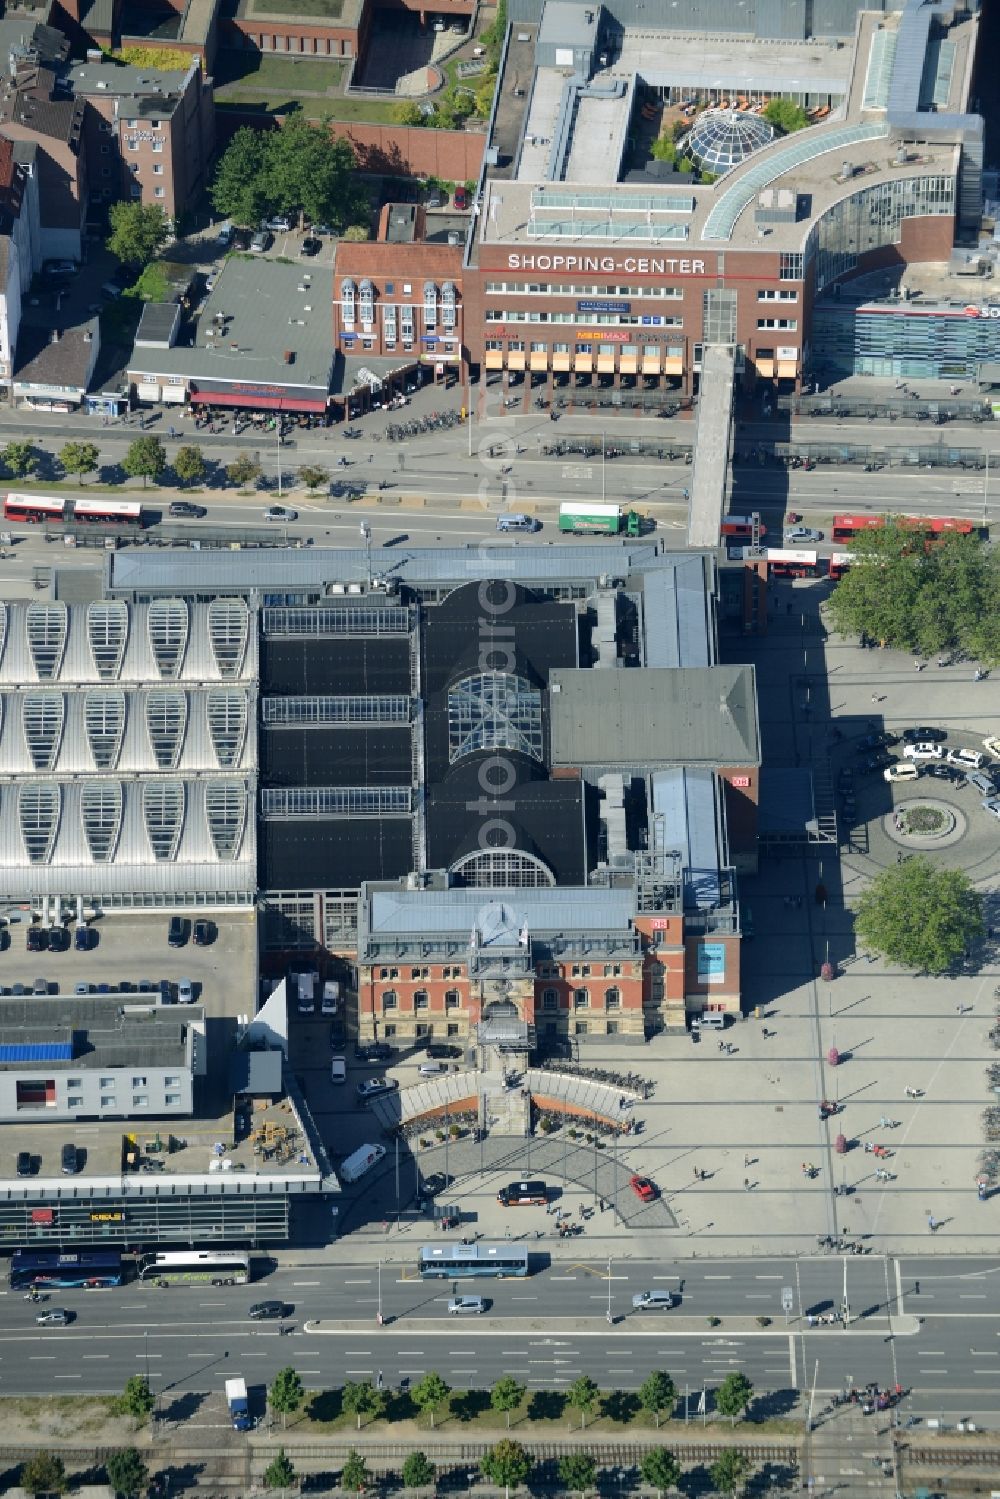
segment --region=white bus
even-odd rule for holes
[[[192,1250],[145,1254],[140,1261],[138,1279],[163,1287],[175,1284],[210,1284],[218,1286],[246,1284],[251,1278],[249,1254],[240,1252]]]

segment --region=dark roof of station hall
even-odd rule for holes
[[[356,819],[299,819],[288,821],[262,821],[258,835],[261,888],[273,890],[307,890],[355,887],[364,881],[401,878],[413,869],[412,826],[410,816]]]
[[[268,695],[410,694],[410,637],[383,637],[374,638],[294,639],[264,639],[261,644],[260,693]]]
[[[428,867],[449,868],[466,855],[491,850],[491,827],[496,819],[501,846],[536,856],[551,870],[558,884],[585,884],[597,849],[598,823],[598,797],[596,791],[576,776],[553,780],[538,778],[520,780],[500,797],[485,797],[478,774],[483,755],[461,762],[444,782],[429,788],[426,809],[426,834]],[[504,752],[504,763],[524,771],[523,757]]]
[[[270,786],[409,786],[412,775],[411,726],[364,726],[337,728],[312,725],[262,729],[260,737],[260,772],[263,784]]]
[[[441,604],[426,611],[422,621],[425,707],[424,721],[427,787],[426,824],[427,856],[430,867],[449,867],[465,855],[483,849],[484,826],[496,815],[514,833],[512,848],[539,856],[560,883],[585,882],[596,824],[592,797],[579,779],[550,780],[548,768],[548,678],[551,671],[578,660],[578,625],[575,605],[542,597],[505,580],[486,582],[474,581],[450,594]],[[493,671],[515,674],[540,690],[543,755],[541,761],[519,751],[502,750],[503,784],[491,795],[489,775],[480,775],[483,763],[497,758],[492,750],[465,755],[452,764],[449,751],[449,690],[466,677]]]

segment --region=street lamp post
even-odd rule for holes
[[[613,1325],[612,1300],[612,1262],[609,1255],[607,1268],[608,1288],[608,1296],[607,1321],[609,1325]]]
[[[382,1299],[382,1283],[381,1279],[382,1273],[382,1262],[380,1258],[378,1264],[377,1293],[378,1302],[377,1319],[378,1326],[381,1326],[383,1322]]]
[[[366,578],[367,588],[371,590],[371,527],[367,521],[360,522],[360,533],[365,545],[366,559]]]

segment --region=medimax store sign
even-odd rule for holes
[[[554,254],[512,252],[506,256],[506,269],[513,271],[536,272],[551,272],[558,275],[585,273],[702,277],[715,276],[716,272],[705,259],[646,255]]]

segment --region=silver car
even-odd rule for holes
[[[488,1302],[481,1296],[466,1295],[451,1298],[448,1303],[448,1311],[449,1315],[480,1314],[487,1312]]]
[[[632,1306],[634,1311],[653,1310],[666,1310],[672,1308],[675,1303],[674,1292],[657,1290],[651,1291],[646,1290],[637,1293],[632,1296]]]

